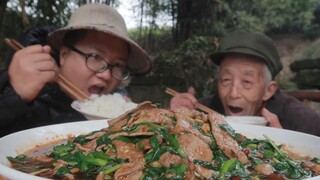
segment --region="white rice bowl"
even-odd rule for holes
[[[234,123],[247,124],[254,125],[267,126],[268,121],[263,117],[261,116],[226,116],[225,119],[228,123]]]
[[[117,93],[113,93],[115,94],[101,95],[91,95],[89,99],[85,99],[87,100],[81,102],[79,101],[75,101],[71,106],[82,113],[89,119],[109,119],[117,117],[121,115],[125,112],[134,108],[138,105],[137,104],[132,102],[128,102],[123,98],[121,94]]]

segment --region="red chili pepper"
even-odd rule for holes
[[[244,149],[243,152],[247,155],[249,155],[250,151],[250,149],[248,148]]]

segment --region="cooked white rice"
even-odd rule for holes
[[[138,105],[137,104],[132,102],[126,102],[126,100],[118,93],[113,93],[115,94],[103,95],[91,95],[89,99],[79,103],[80,107],[80,110],[89,114],[100,116],[108,118],[113,118],[117,117],[125,112],[134,108]]]

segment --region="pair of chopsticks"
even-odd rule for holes
[[[73,99],[81,101],[85,99],[86,99],[90,98],[84,93],[76,87],[66,79],[60,74],[58,74],[58,78],[57,82],[61,87],[63,89],[70,94],[70,95]],[[23,48],[25,48],[20,43],[13,39],[5,38],[4,40],[7,45],[17,51]]]
[[[195,105],[197,106],[196,107],[201,110],[209,114],[220,114],[215,111],[200,103],[199,103]],[[178,92],[170,88],[166,88],[165,92],[173,96],[175,96]]]

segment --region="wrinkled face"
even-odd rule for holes
[[[60,55],[61,73],[67,79],[77,87],[88,95],[95,94],[107,94],[112,93],[121,81],[116,79],[111,76],[110,68],[105,71],[98,73],[91,71],[86,65],[85,57],[77,52],[73,51],[66,47],[62,47],[60,51]],[[127,64],[128,54],[128,48],[127,43],[123,40],[118,38],[101,32],[93,31],[88,31],[81,40],[77,41],[73,46],[84,53],[89,54],[91,53],[96,54],[103,58],[110,64],[117,64],[117,63],[125,65]]]
[[[247,116],[256,115],[260,109],[264,100],[266,100],[265,94],[266,90],[264,78],[264,65],[262,61],[254,57],[240,54],[233,54],[225,56],[220,65],[218,88],[219,96],[222,102],[226,115],[231,116]]]

